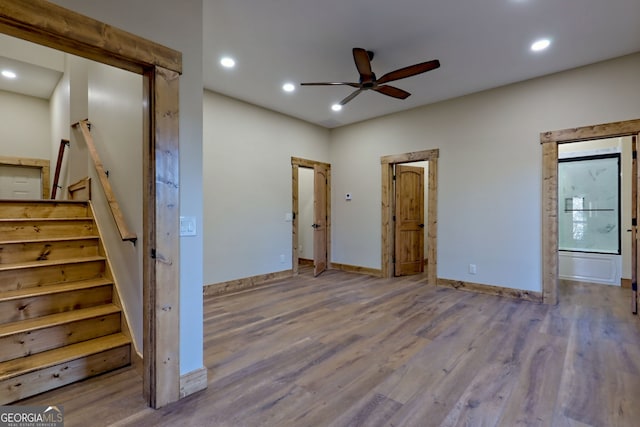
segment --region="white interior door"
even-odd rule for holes
[[[0,199],[12,199],[33,200],[42,198],[41,177],[41,168],[7,165],[0,165]]]

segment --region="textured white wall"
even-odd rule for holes
[[[438,277],[537,291],[541,291],[541,163],[540,132],[631,119],[640,118],[640,53],[621,58],[416,109],[336,129],[332,133],[330,154],[334,187],[333,236],[333,258],[334,262],[380,268],[380,200],[380,157],[384,155],[439,148],[438,231]],[[338,203],[335,198],[348,190],[360,196],[347,205]],[[477,275],[469,275],[469,263],[477,264]]]
[[[292,175],[291,156],[325,162],[329,160],[329,130],[217,94],[205,90],[204,103],[204,144],[203,153],[204,173],[204,257],[205,261],[204,284],[213,284],[292,268],[292,223],[285,221],[285,214],[292,211]]]
[[[299,210],[298,233],[299,239],[298,244],[299,254],[299,258],[314,259],[313,230],[312,225],[314,221],[314,170],[309,168],[299,168]]]
[[[105,245],[110,257],[135,340],[137,349],[141,352],[143,339],[142,298],[142,271],[143,257],[141,240],[143,235],[143,173],[142,169],[143,117],[141,106],[143,94],[143,85],[142,76],[91,61],[88,61],[88,117],[92,124],[91,133],[105,170],[109,170],[109,181],[127,224],[140,239],[140,243],[134,246],[131,242],[123,242],[119,237],[119,233],[93,165],[89,166],[90,175],[93,183],[92,198],[96,213],[100,220],[101,227],[106,227],[103,237]]]
[[[2,120],[2,126],[0,126],[0,155],[12,157],[33,158],[50,160],[50,132],[49,101],[34,97],[26,96],[0,90],[0,116]]]

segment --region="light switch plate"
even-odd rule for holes
[[[192,216],[180,216],[180,236],[197,236],[196,223],[196,218]]]

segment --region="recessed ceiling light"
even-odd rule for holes
[[[221,57],[220,63],[223,67],[228,68],[233,68],[235,65],[235,60],[229,57],[223,57],[222,59]]]
[[[531,46],[531,50],[535,52],[542,51],[546,49],[550,46],[551,42],[549,39],[542,39],[535,41]]]
[[[4,70],[3,69],[2,74],[5,78],[11,79],[15,79],[17,76],[15,72],[8,70]]]
[[[341,111],[342,109],[342,105],[338,104],[333,104],[331,108],[332,110],[338,112],[336,111]]]
[[[285,83],[282,87],[282,89],[286,92],[291,92],[295,91],[295,86],[291,83]]]

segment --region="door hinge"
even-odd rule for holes
[[[632,226],[637,226],[637,218],[632,218]]]
[[[296,218],[296,214],[294,211],[292,214],[292,220],[295,220]]]
[[[396,217],[394,214],[392,220],[395,221],[396,221]]]
[[[637,159],[637,152],[635,149],[632,153],[632,159]]]
[[[152,259],[156,259],[156,249],[151,249],[151,257]]]
[[[392,180],[395,181],[396,180],[396,176],[395,173],[392,177]]]

